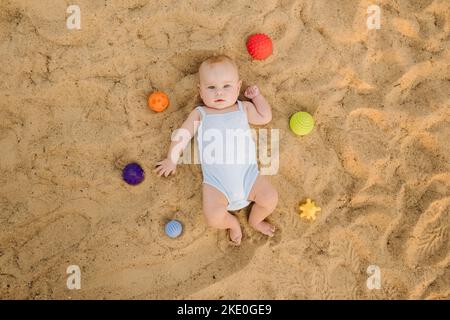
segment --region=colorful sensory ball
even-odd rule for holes
[[[152,110],[156,112],[161,112],[165,110],[169,105],[169,100],[168,96],[164,93],[159,91],[156,91],[149,95],[148,100],[148,107]]]
[[[271,38],[265,34],[257,33],[259,34],[254,34],[248,37],[246,45],[249,53],[254,59],[259,60],[264,60],[272,54],[273,47]]]
[[[130,163],[125,166],[123,170],[122,174],[124,181],[131,185],[136,185],[142,182],[143,181],[145,176],[144,171],[140,165],[136,163]]]
[[[302,136],[310,133],[314,127],[314,120],[312,116],[308,113],[306,112],[297,112],[290,118],[290,122],[289,124],[291,129],[295,134],[300,135]]]
[[[181,222],[180,222],[177,220],[170,220],[165,226],[165,232],[169,237],[173,238],[177,238],[182,232],[183,227],[182,226]]]

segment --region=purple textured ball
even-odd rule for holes
[[[136,163],[130,163],[125,166],[123,170],[123,178],[128,184],[132,185],[136,185],[140,183],[144,180],[144,171],[140,165]]]

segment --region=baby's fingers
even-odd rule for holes
[[[165,176],[174,175],[176,171],[176,168],[172,168],[174,169],[168,169],[167,171],[167,175]]]
[[[158,165],[153,171],[154,172],[155,172],[159,171],[162,167]]]
[[[166,171],[164,175],[166,177],[167,177],[175,172],[174,171],[173,169],[170,169],[166,170]]]
[[[168,176],[166,175],[167,169],[163,169],[165,170],[161,170],[161,172],[159,174],[160,177],[164,175],[164,176]]]
[[[164,172],[165,168],[162,166],[160,166],[154,170],[153,171],[154,173],[155,171],[157,175],[160,176],[161,176],[162,172]]]

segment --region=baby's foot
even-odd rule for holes
[[[241,242],[242,236],[242,232],[240,227],[237,228],[229,229],[229,236],[231,241],[234,245],[239,246]]]
[[[270,237],[273,237],[274,235],[275,230],[275,226],[272,225],[264,221],[263,221],[256,225],[253,225],[254,228],[260,232]]]

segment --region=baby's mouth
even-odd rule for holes
[[[216,99],[215,102],[223,102],[226,100],[222,99]]]

